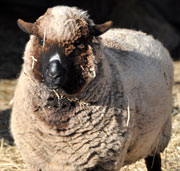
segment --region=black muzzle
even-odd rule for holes
[[[44,79],[47,86],[51,89],[56,89],[62,86],[63,86],[65,75],[65,70],[62,66],[58,60],[54,60],[49,62],[47,67],[45,71]]]

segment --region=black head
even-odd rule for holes
[[[83,85],[86,81],[82,74],[82,68],[78,67],[78,65],[76,65],[76,59],[75,57],[78,50],[77,49],[69,55],[66,55],[66,48],[61,48],[57,46],[55,47],[51,47],[48,52],[44,53],[42,53],[41,58],[41,63],[44,65],[41,65],[41,74],[42,72],[44,82],[48,88],[52,89],[56,89],[60,88],[64,90],[65,92],[69,94],[73,94],[79,91],[79,90]]]

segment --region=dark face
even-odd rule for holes
[[[30,41],[31,45],[31,48],[28,53],[28,56],[35,58],[37,62],[35,62],[29,57],[30,62],[26,62],[32,66],[32,73],[37,80],[44,83],[48,88],[53,89],[61,89],[69,95],[76,94],[82,91],[91,80],[95,77],[98,63],[100,58],[98,54],[100,49],[99,41],[98,36],[108,30],[112,26],[112,22],[107,22],[103,24],[97,25],[90,25],[91,22],[86,19],[83,19],[82,16],[78,17],[78,16],[70,18],[69,23],[64,21],[60,25],[58,20],[54,15],[50,15],[51,9],[41,17],[34,23],[29,23],[19,19],[18,21],[18,25],[22,31],[34,36]],[[59,16],[59,13],[55,14]],[[59,18],[60,22],[61,20],[60,16]],[[51,24],[48,23],[51,21]]]
[[[82,51],[85,55],[87,52],[87,45],[83,44],[83,49],[76,47],[78,46],[73,45],[73,49],[71,53],[67,55],[66,48],[57,46],[51,46],[47,52],[42,52],[41,57],[41,70],[43,77],[44,82],[47,87],[51,89],[59,89],[59,88],[63,89],[66,93],[71,94],[77,93],[83,86],[84,85],[86,81],[85,74],[84,75],[81,67],[85,64],[80,60],[83,59],[84,61],[87,56],[87,55],[82,56]],[[82,58],[80,59],[78,64],[78,58]]]
[[[42,67],[42,74],[44,79],[44,83],[51,89],[57,89],[65,84],[67,80],[68,67],[65,63],[64,55],[63,50],[59,50],[58,52],[58,48],[52,48],[54,49],[50,49],[48,53],[46,54],[43,53],[41,59],[43,64]]]

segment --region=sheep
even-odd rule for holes
[[[26,22],[20,19],[18,21],[19,28],[30,35],[30,39],[27,43],[23,57],[24,61],[15,92],[13,108],[11,118],[11,131],[17,146],[27,166],[30,171],[117,171],[125,165],[133,163],[142,158],[145,159],[148,171],[161,171],[161,159],[160,154],[166,147],[169,141],[171,133],[171,112],[173,77],[173,68],[172,61],[167,50],[156,40],[151,36],[144,33],[126,29],[110,29],[112,26],[112,22],[108,21],[103,24],[95,24],[90,18],[86,11],[81,10],[75,7],[61,6],[57,6],[48,9],[44,15],[43,15],[33,23]]]

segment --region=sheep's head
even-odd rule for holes
[[[32,69],[35,76],[39,81],[43,81],[51,89],[57,89],[61,88],[63,90],[68,94],[75,94],[82,91],[86,86],[96,75],[98,63],[101,61],[101,45],[98,36],[106,31],[111,27],[112,23],[111,21],[99,25],[95,25],[92,20],[90,20],[86,12],[80,10],[76,8],[73,8],[62,6],[52,8],[48,9],[46,13],[38,19],[37,19],[35,23],[29,23],[19,19],[18,22],[18,26],[25,32],[33,36],[30,39],[32,49],[30,51],[30,56],[29,58],[35,58],[35,62]],[[31,66],[34,61],[31,59]]]

